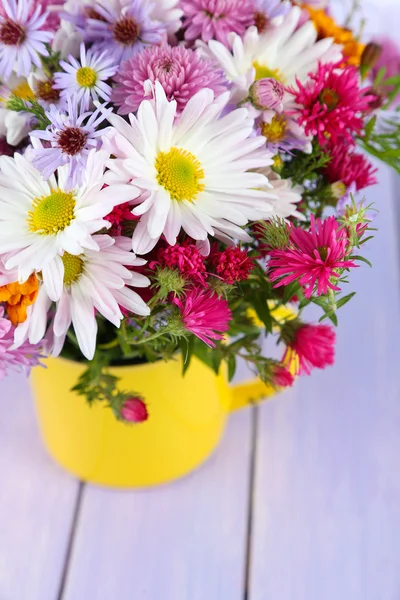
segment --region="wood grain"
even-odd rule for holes
[[[12,376],[0,383],[0,600],[56,600],[62,575],[78,487],[78,483],[53,464],[42,445],[36,426],[28,383],[24,377]]]

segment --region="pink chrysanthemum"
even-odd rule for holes
[[[282,339],[287,346],[283,359],[284,364],[288,365],[293,373],[310,375],[313,368],[323,369],[334,364],[336,335],[332,327],[325,325],[311,325],[292,321],[284,325],[281,335]]]
[[[230,321],[232,316],[228,303],[224,298],[220,298],[212,292],[201,289],[193,289],[182,301],[176,297],[173,301],[180,310],[184,327],[191,333],[199,338],[210,347],[215,347],[213,340],[221,340],[225,336],[221,335],[228,330]]]
[[[181,4],[184,14],[183,26],[185,29],[185,39],[191,41],[199,38],[206,42],[214,38],[226,46],[230,46],[229,39],[229,35],[232,31],[240,36],[244,35],[246,28],[253,24],[255,11],[253,0],[182,0]]]
[[[114,79],[117,83],[111,99],[119,106],[118,112],[123,115],[136,111],[143,100],[149,95],[150,91],[145,88],[145,82],[149,80],[153,83],[157,80],[161,83],[168,100],[176,100],[178,113],[182,112],[189,99],[205,87],[212,89],[216,97],[227,90],[228,84],[221,70],[215,67],[210,60],[201,57],[195,52],[182,46],[172,47],[166,44],[160,47],[152,47],[144,50],[123,63]]]
[[[172,246],[163,247],[158,250],[157,261],[150,262],[150,269],[158,265],[172,269],[177,269],[185,277],[200,281],[204,286],[206,275],[206,267],[204,263],[204,258],[195,244],[184,243],[186,244],[176,244]]]
[[[37,345],[33,345],[26,342],[16,349],[12,349],[14,341],[15,328],[8,319],[4,317],[5,313],[4,307],[0,306],[0,381],[6,376],[9,370],[23,371],[28,375],[31,367],[40,364],[41,353],[41,348]]]
[[[356,152],[345,144],[341,144],[334,146],[331,150],[331,160],[325,168],[324,172],[330,183],[343,182],[346,187],[350,187],[353,183],[356,187],[357,191],[377,183],[375,175],[377,171],[364,155]]]
[[[341,227],[335,217],[329,217],[323,222],[311,215],[311,227],[308,232],[299,227],[291,227],[288,247],[282,250],[272,250],[270,254],[269,267],[269,277],[271,281],[278,281],[274,287],[291,284],[295,280],[303,287],[305,297],[310,298],[314,291],[318,296],[328,293],[328,288],[340,292],[340,288],[333,284],[332,279],[340,276],[340,269],[355,267],[354,261],[348,260],[347,254],[348,250],[348,240],[345,229]]]
[[[316,137],[321,145],[333,145],[343,138],[347,140],[350,144],[354,144],[354,136],[362,131],[364,123],[361,117],[362,113],[368,110],[372,96],[365,96],[359,88],[359,72],[355,67],[349,66],[343,69],[337,64],[330,63],[319,66],[317,72],[309,74],[309,78],[304,85],[297,79],[297,88],[290,88],[298,107],[295,113],[298,117],[298,121],[305,129],[306,135],[310,134]]]
[[[236,247],[227,247],[224,251],[215,253],[212,259],[217,274],[227,284],[232,285],[237,282],[246,280],[255,266],[254,261],[248,254],[247,250],[242,250]]]

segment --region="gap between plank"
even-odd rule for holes
[[[84,489],[86,485],[83,481],[79,481],[79,485],[72,520],[68,542],[62,574],[60,582],[59,593],[56,600],[62,600],[64,595],[69,569],[77,528],[79,518],[80,510],[83,494]]]
[[[256,403],[252,406],[251,435],[250,467],[249,478],[249,496],[248,503],[247,526],[246,553],[245,576],[244,595],[243,600],[250,600],[250,589],[251,562],[252,540],[254,511],[255,489],[256,464],[258,440],[259,418],[259,405]]]

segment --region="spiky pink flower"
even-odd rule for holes
[[[353,183],[356,187],[357,191],[377,183],[375,175],[377,171],[364,155],[356,152],[345,143],[336,145],[330,150],[331,160],[324,169],[325,174],[330,183],[343,182],[346,187],[350,187]]]
[[[340,291],[340,288],[333,283],[332,279],[340,277],[340,269],[355,267],[354,262],[348,259],[348,240],[346,231],[333,216],[328,218],[323,222],[312,215],[310,231],[306,231],[299,227],[291,227],[288,247],[281,250],[277,249],[270,252],[269,269],[269,277],[271,281],[278,281],[274,287],[290,284],[297,280],[304,290],[305,297],[309,298],[315,292],[318,296],[327,294],[329,289]]]
[[[204,258],[195,244],[185,243],[160,248],[157,257],[157,261],[150,262],[150,269],[158,265],[172,269],[177,269],[185,277],[196,280],[205,285],[206,271],[206,267],[204,262]]]
[[[113,232],[114,233],[119,236],[123,234],[122,233],[123,225],[130,221],[137,220],[139,219],[132,214],[132,205],[128,202],[115,206],[109,214],[104,218],[112,224]]]
[[[254,260],[248,256],[248,251],[235,247],[227,247],[224,251],[215,253],[212,258],[212,262],[215,268],[217,274],[227,284],[232,285],[238,282],[248,279],[250,272],[255,268]]]
[[[325,325],[320,325],[304,324],[300,322],[289,321],[284,326],[281,333],[281,337],[287,346],[283,359],[283,363],[289,365],[291,370],[297,374],[305,374],[310,375],[313,368],[323,369],[334,364],[336,335],[332,327]]]
[[[306,134],[310,134],[318,138],[318,142],[323,146],[337,144],[339,140],[346,139],[349,144],[354,144],[354,136],[361,133],[364,125],[362,113],[368,111],[372,96],[365,96],[359,87],[360,79],[359,72],[355,67],[349,66],[341,68],[339,64],[327,63],[329,64],[320,64],[316,72],[309,74],[309,78],[304,85],[297,79],[297,87],[289,88],[298,106],[295,112],[299,122],[305,129]]]
[[[148,420],[149,415],[148,412],[147,407],[143,399],[139,397],[133,397],[126,400],[123,404],[120,413],[122,418],[126,421],[133,423],[140,423]]]
[[[4,307],[0,306],[0,381],[7,375],[9,369],[24,372],[28,375],[31,367],[40,364],[41,352],[41,348],[37,345],[33,345],[28,342],[23,343],[19,348],[13,350],[14,340],[15,328],[9,320],[4,316],[5,312]]]
[[[244,35],[246,28],[253,24],[254,20],[255,9],[253,0],[182,0],[181,4],[184,14],[183,26],[185,30],[185,39],[191,41],[201,38],[205,43],[214,38],[226,46],[230,47],[229,35],[232,31],[240,36]]]
[[[136,111],[141,103],[151,92],[145,89],[145,82],[149,80],[153,83],[157,80],[161,83],[168,100],[176,100],[178,113],[182,112],[189,99],[205,87],[212,89],[216,97],[228,89],[228,83],[222,71],[214,66],[210,60],[201,57],[195,52],[182,46],[172,47],[166,44],[160,47],[153,46],[144,50],[122,63],[118,73],[114,78],[117,83],[111,98],[119,107],[119,114],[126,114]]]
[[[215,293],[198,288],[190,291],[184,299],[175,298],[173,302],[180,309],[183,324],[186,330],[199,338],[210,347],[215,347],[213,340],[221,340],[225,336],[221,335],[228,330],[230,321],[232,316],[228,303],[224,298],[219,298]]]

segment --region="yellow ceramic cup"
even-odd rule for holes
[[[233,387],[229,386],[224,375],[216,376],[207,366],[194,358],[184,378],[180,360],[133,366],[114,367],[109,371],[120,378],[120,389],[138,391],[146,399],[150,419],[137,425],[127,425],[116,420],[111,410],[100,404],[89,407],[84,398],[70,391],[83,371],[83,365],[63,359],[47,359],[47,369],[35,368],[31,376],[40,427],[49,452],[59,464],[82,480],[117,487],[145,487],[168,482],[189,473],[204,461],[213,451],[220,441],[229,412],[259,398],[272,395],[275,391],[256,380]]]

